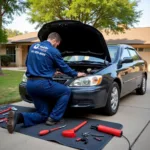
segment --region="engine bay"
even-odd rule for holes
[[[78,72],[83,72],[87,74],[88,75],[94,74],[95,73],[103,69],[104,67],[104,66],[90,65],[69,65],[71,68]],[[54,78],[68,78],[70,77],[65,74],[57,74],[59,75],[55,75]],[[60,71],[61,72],[58,68],[57,71]]]

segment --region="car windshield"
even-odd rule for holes
[[[64,59],[65,61],[70,62],[82,62],[80,61],[87,62],[85,61],[90,62],[88,61],[93,62],[104,63],[104,60],[100,58],[92,56],[84,55],[73,55],[71,56],[65,56]],[[108,48],[112,62],[114,62],[116,59],[117,54],[118,50],[118,46],[108,46]]]

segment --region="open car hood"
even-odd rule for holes
[[[56,21],[48,23],[47,23],[39,30],[38,35],[38,36],[41,42],[42,41],[47,40],[48,35],[52,32],[56,32],[61,36],[62,40],[62,41],[59,47],[58,48],[63,55],[70,55],[75,54],[90,55],[95,56],[106,60],[110,62],[111,60],[109,52],[105,41],[102,34],[96,29],[90,25],[84,24],[78,21],[68,20],[58,20],[60,21]]]

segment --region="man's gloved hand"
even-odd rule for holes
[[[82,72],[78,72],[77,77],[82,77],[86,76],[86,74]]]

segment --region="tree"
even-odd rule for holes
[[[7,35],[5,29],[4,30],[4,25],[9,23],[13,20],[13,16],[14,14],[18,14],[19,15],[25,11],[25,9],[28,5],[25,1],[21,0],[20,1],[18,0],[0,0],[0,43],[3,43],[7,41]],[[0,67],[0,74],[2,74],[1,68],[1,64]],[[1,63],[1,59],[0,61]]]
[[[105,29],[105,31],[111,31],[115,33],[122,32],[130,26],[134,26],[132,25],[137,22],[141,14],[141,11],[137,11],[136,8],[138,5],[138,1],[136,0],[83,0],[41,0],[43,1],[36,0],[26,0],[28,1],[30,5],[29,6],[30,10],[29,15],[30,16],[29,20],[33,23],[37,22],[39,27],[40,26],[50,21],[59,20],[64,20],[69,19],[78,20],[84,23],[89,24],[95,27],[101,29],[99,30]]]
[[[7,35],[6,30],[2,29],[0,29],[0,40],[1,42],[0,43],[6,43],[7,41]]]
[[[6,29],[7,36],[9,37],[13,37],[18,35],[22,35],[23,33],[17,30]]]

